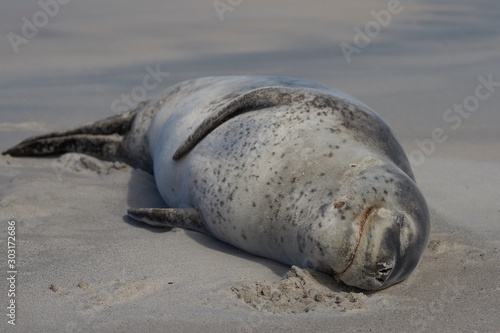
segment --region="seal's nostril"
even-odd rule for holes
[[[384,268],[379,270],[378,272],[380,273],[378,274],[387,275],[391,272],[392,268],[393,267],[387,267],[389,268]]]
[[[388,278],[393,268],[389,266],[390,267],[385,267],[379,270],[378,271],[378,275],[375,279],[381,283],[384,283]]]

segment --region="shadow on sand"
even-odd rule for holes
[[[156,208],[167,208],[166,204],[158,191],[155,181],[154,176],[144,171],[137,169],[133,169],[131,177],[128,184],[128,188],[127,203],[129,207]],[[259,263],[265,266],[275,273],[277,276],[281,277],[289,270],[289,266],[279,263],[275,261],[254,255],[211,237],[195,231],[186,230],[186,235],[202,245],[210,249],[223,252],[230,255],[246,260]],[[173,229],[152,226],[142,223],[131,218],[127,215],[123,215],[123,220],[130,225],[148,230],[154,233],[170,232]]]

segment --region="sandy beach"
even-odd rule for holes
[[[496,1],[359,1],[354,4],[337,1],[184,1],[175,3],[156,0],[46,1],[25,0],[0,4],[0,152],[33,135],[79,126],[116,114],[125,104],[123,95],[131,95],[135,103],[158,95],[171,85],[190,78],[220,75],[282,75],[312,80],[346,92],[370,106],[386,120],[405,149],[430,210],[432,227],[429,245],[419,266],[406,281],[376,293],[347,287],[318,272],[288,266],[250,254],[196,232],[175,229],[167,231],[137,223],[125,215],[129,207],[165,207],[152,175],[119,162],[113,163],[74,153],[52,158],[16,158],[0,155],[0,277],[0,332],[354,332],[500,332],[500,282],[500,44],[500,10]],[[162,73],[147,90],[143,85],[144,77],[154,71]],[[10,231],[16,231],[15,251],[8,253]],[[15,299],[15,317],[8,317],[10,302]],[[15,253],[15,268],[9,268],[9,253]]]

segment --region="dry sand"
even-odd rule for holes
[[[383,115],[413,159],[417,181],[429,204],[432,224],[431,241],[419,266],[408,280],[380,292],[368,293],[341,285],[323,274],[273,262],[247,253],[197,233],[175,229],[168,232],[139,224],[124,216],[129,206],[164,207],[151,175],[119,163],[103,162],[77,153],[44,159],[0,157],[0,259],[0,331],[34,332],[148,332],[326,332],[500,332],[500,205],[497,200],[500,187],[500,86],[455,128],[443,119],[446,110],[474,95],[481,76],[500,83],[500,12],[495,0],[442,2],[402,1],[403,10],[347,63],[338,44],[343,41],[353,44],[354,29],[374,20],[369,11],[387,9],[387,1],[363,1],[352,4],[328,1],[244,1],[219,19],[211,1],[185,1],[172,4],[157,0],[69,2],[15,54],[6,35],[11,31],[21,35],[22,17],[30,18],[41,9],[36,1],[16,1],[1,5],[0,20],[0,151],[29,136],[90,122],[113,114],[112,102],[141,85],[147,66],[171,73],[149,95],[159,94],[167,86],[188,78],[210,75],[247,74],[287,75],[315,80],[354,95]],[[8,324],[7,221],[16,221],[16,328]],[[427,145],[429,155],[419,161],[417,140],[429,142],[434,128],[442,128],[446,141]]]

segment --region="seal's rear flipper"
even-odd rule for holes
[[[42,156],[72,152],[84,153],[104,160],[113,161],[119,160],[130,164],[131,160],[123,143],[125,136],[129,131],[136,116],[139,112],[148,102],[142,102],[133,109],[124,113],[117,115],[74,129],[62,132],[55,132],[26,139],[14,147],[2,153],[4,155],[9,154],[13,156]]]
[[[186,209],[174,209],[146,208],[132,208],[128,210],[128,215],[134,219],[155,226],[172,228],[177,227],[197,231],[205,234],[209,234],[204,225],[203,219],[198,210],[194,208]]]

